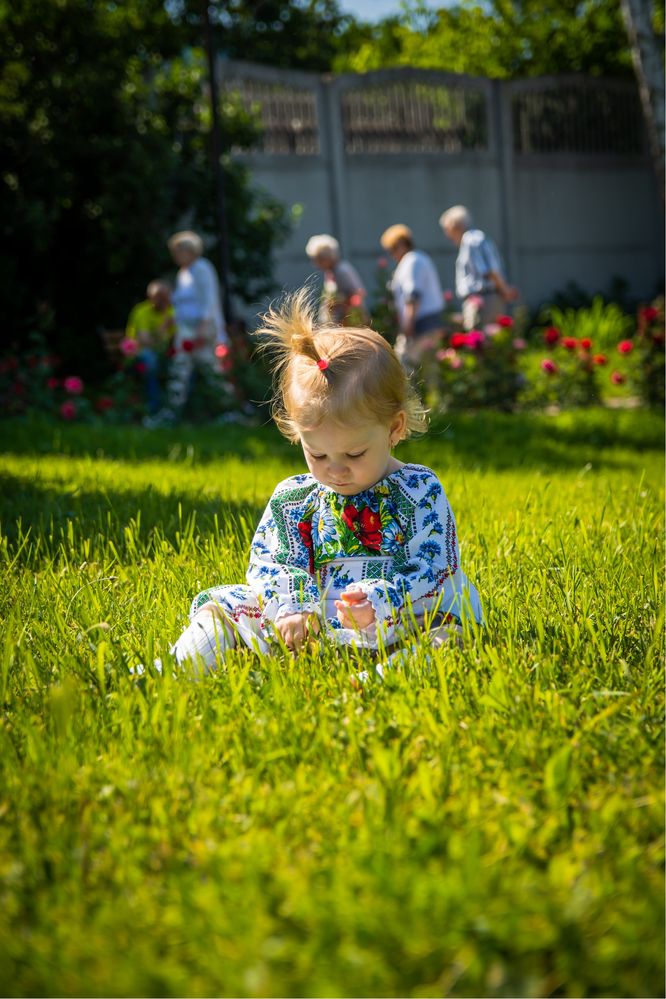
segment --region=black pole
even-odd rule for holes
[[[228,231],[224,192],[224,175],[221,157],[221,135],[215,57],[212,32],[209,15],[209,0],[202,0],[202,12],[208,67],[211,114],[211,137],[219,249],[219,268],[224,316],[228,325],[233,319],[229,287],[229,268]]]

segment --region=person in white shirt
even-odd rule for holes
[[[482,230],[473,228],[470,212],[462,205],[455,205],[441,215],[439,222],[445,234],[458,248],[456,264],[456,292],[463,304],[463,325],[466,330],[479,328],[496,321],[498,316],[506,310],[506,304],[515,301],[519,295],[518,290],[506,282],[500,257],[495,244]]]
[[[144,422],[148,427],[175,423],[188,400],[194,370],[198,369],[204,378],[219,380],[221,386],[221,364],[216,349],[229,343],[221,304],[218,276],[212,263],[203,256],[203,242],[195,232],[183,231],[171,236],[167,242],[172,257],[178,268],[172,300],[175,312],[176,332],[171,347],[172,356],[169,368],[167,388],[168,405],[155,416]]]
[[[396,352],[405,366],[418,367],[425,354],[435,349],[443,336],[443,293],[436,269],[430,257],[425,253],[415,249],[412,231],[405,224],[395,224],[386,229],[380,239],[382,247],[389,253],[396,263],[390,286],[394,299],[400,330],[395,346]]]

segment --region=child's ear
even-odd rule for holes
[[[407,419],[405,411],[400,410],[393,419],[390,426],[390,434],[391,440],[397,444],[406,436]]]

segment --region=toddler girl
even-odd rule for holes
[[[271,309],[260,332],[274,356],[277,383],[272,415],[284,437],[301,445],[309,472],[291,476],[277,485],[252,541],[246,585],[217,585],[194,598],[188,626],[171,650],[179,664],[191,659],[207,670],[215,668],[228,649],[239,643],[266,654],[284,645],[293,652],[309,641],[373,649],[388,649],[416,629],[428,631],[431,641],[442,642],[466,613],[481,621],[479,596],[461,571],[455,521],[440,482],[430,468],[397,460],[390,452],[402,440],[426,427],[426,415],[392,348],[380,334],[368,328],[316,327],[304,290],[289,299],[278,312]]]

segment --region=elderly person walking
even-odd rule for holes
[[[425,354],[434,350],[439,343],[443,334],[443,294],[437,271],[430,257],[422,251],[415,250],[412,231],[405,224],[394,224],[384,231],[380,239],[382,247],[389,253],[397,264],[389,285],[394,298],[400,329],[395,345],[396,352],[405,366],[412,367],[420,365]]]
[[[323,272],[324,282],[318,318],[321,323],[346,326],[361,325],[367,322],[367,315],[364,304],[366,290],[355,268],[347,261],[340,259],[340,246],[335,238],[327,234],[311,236],[305,248],[306,254],[318,269]]]
[[[147,425],[171,424],[175,421],[187,402],[194,370],[198,369],[204,377],[220,377],[221,371],[216,349],[217,345],[229,343],[221,305],[218,277],[212,263],[203,257],[203,242],[195,232],[181,231],[171,236],[167,243],[173,259],[179,268],[172,300],[175,312],[176,331],[172,346],[173,355],[170,364],[167,388],[168,406],[157,414],[154,421],[145,421]]]
[[[518,291],[506,282],[499,253],[491,239],[481,230],[473,227],[470,213],[464,206],[458,205],[450,208],[441,215],[439,222],[445,234],[458,248],[456,264],[456,292],[463,304],[463,324],[466,331],[494,322],[505,309],[505,304],[518,298]]]

